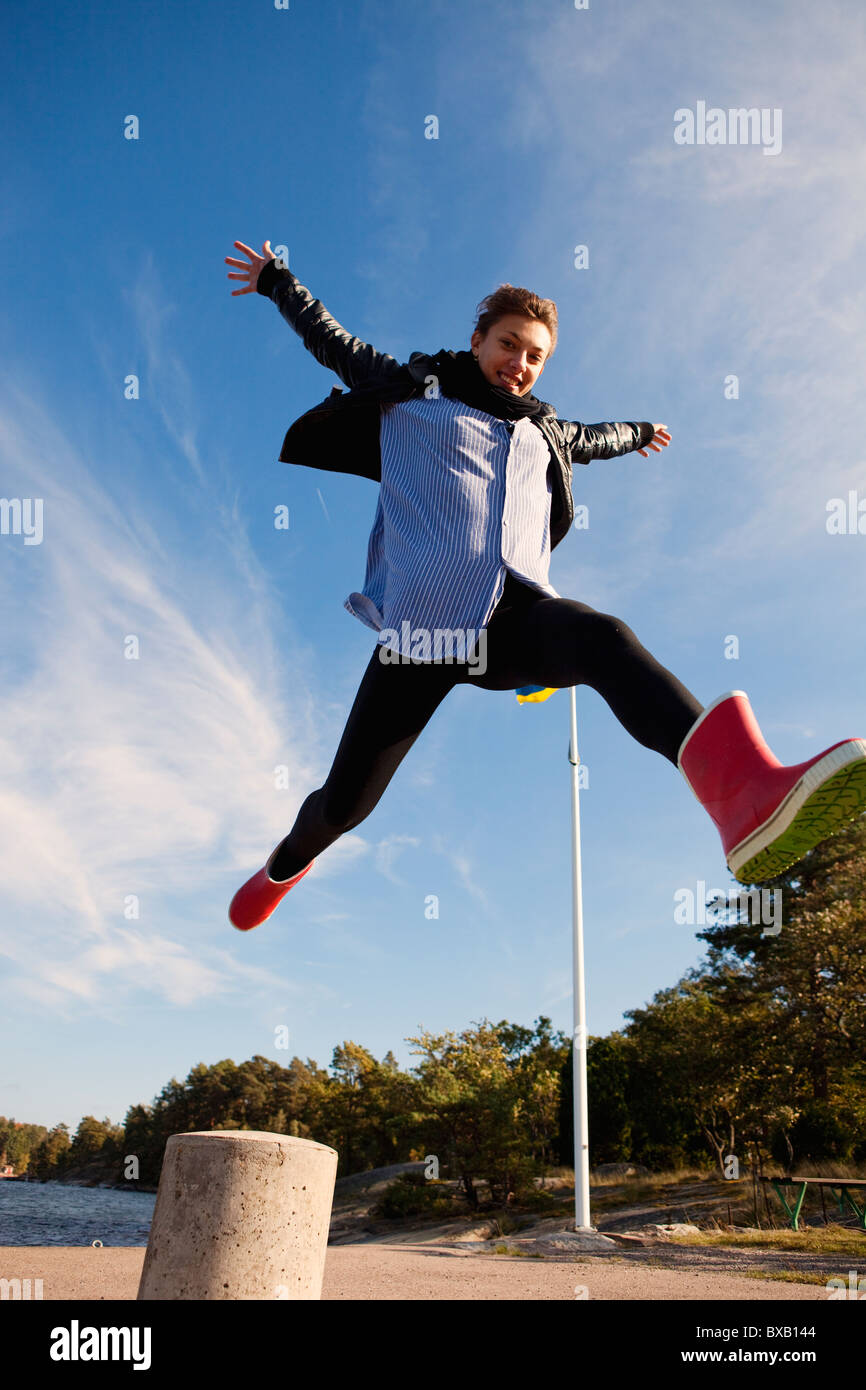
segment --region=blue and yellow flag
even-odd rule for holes
[[[541,702],[549,698],[559,688],[546,688],[535,685],[529,685],[516,689],[515,693],[518,703],[535,702]]]

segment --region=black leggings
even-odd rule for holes
[[[679,746],[703,709],[693,695],[641,645],[626,623],[574,600],[547,597],[507,573],[505,589],[487,625],[486,672],[473,676],[473,665],[441,662],[383,664],[378,643],[363,677],[326,782],[306,798],[270,869],[271,877],[282,880],[298,872],[342,834],[358,825],[373,811],[395,771],[446,695],[459,683],[502,692],[530,684],[561,689],[585,683],[601,694],[624,727],[638,741],[676,763]]]

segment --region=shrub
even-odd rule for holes
[[[444,1185],[434,1180],[426,1180],[422,1173],[403,1173],[393,1182],[388,1185],[375,1209],[375,1213],[387,1219],[398,1219],[411,1216],[445,1214],[452,1210],[452,1199],[448,1190]]]

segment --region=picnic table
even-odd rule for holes
[[[795,1231],[799,1230],[798,1220],[807,1188],[809,1184],[820,1189],[826,1188],[835,1194],[840,1213],[844,1212],[846,1203],[853,1211],[857,1217],[858,1225],[866,1231],[866,1203],[860,1206],[852,1190],[866,1188],[866,1179],[846,1179],[808,1176],[802,1175],[792,1175],[787,1177],[763,1177],[762,1181],[773,1186],[790,1220],[790,1226]],[[800,1188],[794,1199],[793,1210],[783,1193],[783,1188]]]

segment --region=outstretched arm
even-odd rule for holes
[[[587,463],[594,458],[611,458],[634,450],[646,457],[648,448],[657,453],[670,442],[670,436],[665,425],[643,422],[604,422],[588,425],[577,422],[560,422],[564,427],[573,463]]]
[[[228,272],[228,278],[247,282],[242,288],[231,291],[234,296],[256,291],[275,303],[286,320],[302,338],[304,345],[323,366],[336,373],[350,390],[372,377],[394,375],[404,370],[393,356],[379,352],[370,345],[351,335],[330,315],[320,300],[314,298],[289,270],[277,266],[269,241],[264,242],[261,257],[240,241],[233,244],[247,255],[251,264],[226,256],[226,264],[240,267],[241,273]]]

